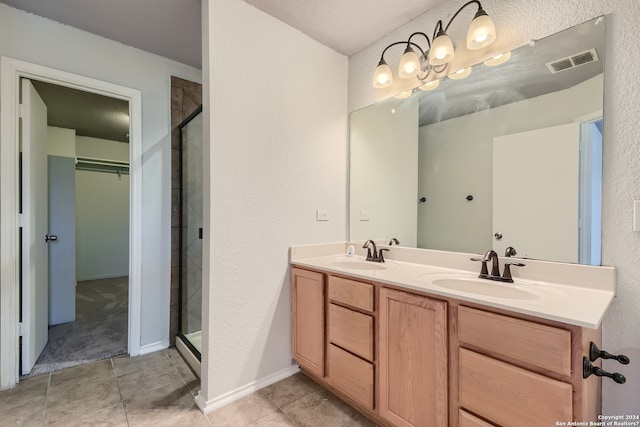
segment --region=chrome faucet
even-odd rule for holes
[[[378,262],[378,254],[375,242],[372,240],[368,240],[364,243],[363,248],[367,249],[367,256],[366,260],[371,261]],[[373,247],[373,251],[372,253],[371,246]]]
[[[472,261],[478,261],[482,263],[481,271],[478,277],[481,278],[509,283],[513,283],[510,267],[513,266],[522,267],[526,265],[518,262],[505,262],[503,276],[500,275],[498,254],[493,250],[488,250],[482,258],[471,258]],[[488,272],[487,263],[492,261],[492,266],[491,273]]]
[[[499,265],[499,261],[497,253],[493,250],[490,250],[485,253],[483,260],[485,262],[492,262],[492,268],[489,279],[490,278],[500,277]]]
[[[511,257],[517,255],[517,253],[514,247],[510,246],[505,249],[505,257]]]
[[[374,240],[367,240],[362,247],[367,249],[367,261],[384,263],[385,262],[383,254],[384,251],[390,251],[386,248],[377,249]],[[373,247],[373,252],[371,251]]]

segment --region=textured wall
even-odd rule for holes
[[[204,260],[210,260],[203,273],[207,286],[204,291],[203,348],[203,398],[210,400],[291,366],[290,284],[287,253],[290,245],[344,240],[346,227],[347,145],[347,58],[324,46],[240,0],[210,0],[203,3],[204,49],[205,176],[205,219]],[[329,222],[315,222],[316,209],[328,209],[330,218]]]
[[[607,380],[603,382],[603,412],[607,414],[638,414],[640,410],[638,398],[640,394],[640,281],[640,234],[632,231],[632,199],[640,199],[640,144],[636,141],[639,130],[640,88],[637,77],[640,66],[640,51],[637,47],[637,23],[640,19],[640,2],[633,0],[510,0],[483,0],[483,6],[494,20],[500,37],[491,51],[498,52],[508,50],[603,14],[607,14],[605,73],[603,217],[603,264],[617,267],[617,296],[604,322],[603,329],[604,347],[611,352],[628,354],[632,361],[630,365],[623,366],[611,361],[604,361],[604,369],[623,372],[628,382],[621,386]],[[376,92],[371,86],[371,77],[383,48],[392,41],[405,38],[413,31],[422,30],[430,33],[438,18],[449,18],[463,2],[449,1],[441,4],[353,56],[349,60],[349,111],[353,111],[392,94],[384,91]],[[449,33],[454,40],[463,40],[464,24],[454,22]]]
[[[201,72],[191,67],[46,19],[0,4],[0,54],[30,62],[140,90],[142,95],[142,248],[141,330],[140,342],[142,346],[167,342],[169,333],[170,255],[171,181],[170,168],[170,75],[176,75],[192,80],[200,80]]]

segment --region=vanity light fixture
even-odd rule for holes
[[[484,61],[483,63],[487,66],[497,66],[502,64],[508,61],[511,57],[511,53],[510,51],[495,56],[491,58]]]
[[[471,73],[472,70],[471,67],[467,67],[459,70],[455,72],[448,75],[449,78],[453,80],[461,80],[468,77]]]
[[[422,85],[417,88],[421,90],[423,91],[427,91],[436,89],[439,85],[440,84],[440,80],[439,79],[437,80],[433,80]]]
[[[437,73],[443,72],[455,56],[455,50],[453,42],[446,32],[453,21],[463,9],[470,5],[475,4],[478,8],[468,29],[466,42],[468,50],[477,50],[488,46],[494,42],[496,38],[495,27],[491,19],[484,10],[479,0],[471,0],[460,7],[444,27],[442,20],[438,20],[431,39],[423,32],[413,32],[406,41],[393,42],[384,49],[373,77],[373,87],[378,88],[387,88],[393,84],[393,72],[383,57],[388,49],[397,45],[404,45],[405,49],[400,61],[398,72],[399,77],[405,79],[416,77],[422,81],[426,80],[432,70]],[[426,41],[427,49],[423,49],[416,43],[411,40],[416,36],[422,36]]]
[[[395,98],[400,99],[404,99],[408,98],[412,95],[413,91],[412,90],[408,90],[406,91],[400,92],[399,94],[395,95]]]

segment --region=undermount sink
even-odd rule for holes
[[[343,260],[341,261],[333,261],[328,263],[329,266],[333,267],[349,269],[356,270],[384,270],[387,268],[384,264],[366,261],[354,260],[351,261]]]
[[[446,289],[458,291],[466,293],[506,299],[539,299],[536,294],[515,286],[516,285],[471,278],[457,278],[442,278],[433,280],[431,283],[435,286]]]

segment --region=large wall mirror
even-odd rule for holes
[[[399,239],[402,246],[480,254],[491,248],[503,255],[508,247],[514,247],[518,257],[596,265],[600,264],[601,232],[602,145],[605,19],[600,17],[513,50],[508,61],[498,65],[483,63],[473,66],[470,75],[461,79],[443,78],[438,83],[417,88],[409,97],[390,99],[351,113],[350,121],[350,241]]]

